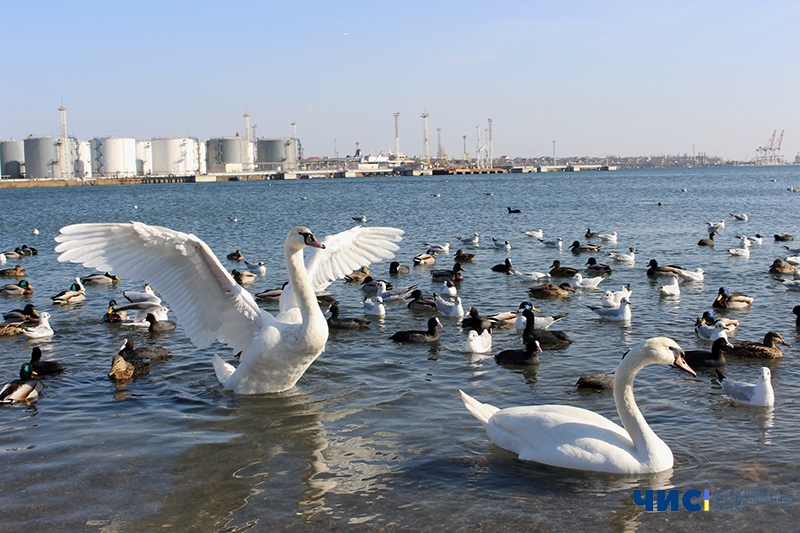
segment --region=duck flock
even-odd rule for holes
[[[478,231],[452,237],[459,243],[420,241],[416,255],[397,258],[403,229],[361,226],[318,240],[309,228],[297,226],[287,234],[283,249],[289,280],[269,290],[252,293],[246,288],[268,272],[263,261],[248,262],[239,248],[224,257],[235,268],[227,268],[200,238],[166,228],[135,223],[129,224],[77,224],[63,228],[56,238],[59,261],[85,265],[87,274],[64,281],[65,290],[49,297],[49,305],[70,308],[92,297],[93,287],[115,286],[122,278],[144,282],[141,292],[123,291],[120,301],[110,300],[102,322],[147,332],[157,341],[135,347],[132,334],[119,347],[109,347],[109,380],[123,384],[150,372],[152,366],[172,355],[157,343],[158,334],[174,330],[179,322],[190,341],[201,349],[218,340],[233,350],[231,358],[213,357],[213,368],[221,387],[239,394],[275,393],[291,389],[325,349],[331,333],[345,329],[364,336],[388,315],[404,313],[420,327],[394,331],[386,341],[428,347],[442,343],[443,324],[456,325],[459,346],[448,349],[494,358],[498,365],[530,368],[548,364],[545,352],[562,350],[574,343],[568,329],[587,325],[569,323],[571,301],[578,293],[595,302],[586,306],[596,320],[635,325],[637,297],[628,278],[641,275],[653,280],[660,299],[680,299],[682,287],[706,283],[705,270],[660,263],[658,258],[642,259],[617,231],[596,232],[589,229],[567,247],[562,237],[550,238],[540,229],[521,229],[521,245],[557,249],[565,253],[540,271],[521,268],[512,261],[514,246],[508,239],[486,238]],[[735,313],[759,306],[753,297],[737,292],[734,279],[725,281],[705,309],[697,309],[694,330],[702,349],[685,350],[669,337],[653,337],[632,347],[613,373],[576,376],[576,386],[613,391],[622,427],[588,410],[562,405],[543,405],[497,409],[462,392],[463,405],[481,422],[492,441],[524,459],[567,468],[622,473],[658,472],[673,466],[669,447],[649,427],[634,403],[628,400],[636,373],[649,364],[673,365],[691,374],[706,368],[733,404],[770,408],[774,403],[770,369],[764,366],[757,375],[747,375],[737,361],[776,360],[788,344],[778,331],[764,331],[763,339],[735,340],[736,330],[748,315]],[[36,265],[38,251],[25,245],[0,253],[4,310],[0,338],[24,335],[34,342],[56,336],[43,305],[27,277],[27,268],[46,269],[53,265]],[[784,244],[793,240],[790,234],[776,234],[771,238],[741,233],[749,216],[731,212],[728,219],[709,222],[698,246],[715,247],[717,235],[732,230],[740,245],[724,250],[732,257],[749,258],[750,249],[772,239],[783,253],[764,269],[774,278],[776,290],[800,291],[800,250]],[[36,400],[48,375],[63,372],[70,364],[46,359],[37,344],[29,354],[19,354],[19,377],[8,381],[0,391],[2,403],[26,403]],[[526,293],[517,301],[486,310],[461,298],[460,289],[471,282],[470,276],[527,281]],[[358,300],[361,313],[342,317],[342,307],[353,310],[355,302],[340,302],[325,290],[339,279],[355,288],[345,293]],[[477,254],[505,253],[503,260],[479,273],[473,267]],[[563,312],[547,315],[536,306],[563,301]],[[800,308],[791,310],[800,328]],[[404,282],[428,277],[430,284]],[[521,211],[507,207],[508,217]],[[582,423],[583,432],[574,429],[575,422]],[[364,215],[352,219],[365,224]]]

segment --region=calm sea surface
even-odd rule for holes
[[[0,337],[0,378],[13,380],[35,344],[69,368],[62,376],[45,379],[44,395],[32,405],[0,408],[0,522],[2,531],[685,531],[795,531],[800,517],[800,370],[797,359],[800,335],[789,312],[800,300],[766,272],[773,259],[790,255],[771,236],[776,233],[800,234],[799,197],[786,189],[800,184],[800,167],[628,171],[483,176],[400,178],[0,190],[0,249],[34,245],[41,255],[21,261],[36,292],[29,300],[51,315],[55,336],[46,342]],[[125,279],[115,288],[87,287],[87,302],[68,308],[54,307],[49,298],[89,271],[78,265],[57,263],[53,239],[59,228],[70,223],[142,221],[193,233],[207,242],[229,270],[225,254],[240,248],[248,260],[266,262],[268,274],[249,287],[252,293],[279,286],[286,278],[281,245],[290,226],[306,224],[320,237],[347,229],[363,213],[372,225],[399,227],[407,231],[397,258],[406,265],[431,242],[460,246],[455,236],[481,233],[480,247],[463,247],[476,256],[459,288],[462,300],[485,314],[518,307],[532,283],[490,271],[508,255],[520,270],[546,271],[555,258],[570,266],[583,266],[588,256],[547,248],[521,231],[542,228],[547,238],[584,241],[585,229],[619,233],[619,243],[604,250],[640,249],[635,267],[617,267],[600,286],[614,290],[631,283],[633,318],[629,326],[597,320],[586,305],[599,303],[600,292],[584,291],[565,301],[536,301],[543,314],[570,313],[558,326],[575,340],[567,350],[545,352],[536,370],[498,366],[491,357],[463,353],[464,338],[456,319],[446,319],[439,345],[396,345],[386,338],[400,329],[423,329],[427,317],[396,303],[366,331],[332,333],[325,352],[289,393],[244,398],[221,390],[211,366],[211,354],[232,355],[220,344],[198,351],[181,329],[154,337],[100,321],[111,298],[122,302],[122,290],[141,288],[142,280]],[[559,403],[591,409],[618,421],[612,396],[575,390],[580,374],[612,371],[627,347],[655,335],[672,336],[685,350],[711,346],[693,335],[693,320],[709,307],[721,285],[756,297],[752,310],[727,313],[742,322],[733,340],[761,340],[768,330],[778,330],[794,348],[786,348],[784,358],[770,363],[776,398],[774,410],[731,406],[710,374],[700,372],[696,378],[662,366],[645,368],[636,382],[636,398],[651,427],[670,445],[676,458],[674,469],[657,475],[619,476],[568,471],[524,462],[492,444],[480,424],[463,408],[458,389],[499,407]],[[106,378],[112,357],[125,337],[170,348],[174,355],[138,380],[118,388]],[[711,489],[711,512],[647,513],[632,500],[633,489]],[[680,298],[663,299],[645,272],[649,260],[707,270],[706,282],[684,284]],[[360,287],[339,282],[330,287],[345,316],[362,316]],[[767,235],[748,260],[729,256],[724,249],[737,246],[739,233]],[[725,371],[731,378],[754,382],[762,362],[733,360]],[[414,268],[394,285],[418,284],[427,293],[437,289],[426,268]],[[696,246],[710,220],[728,221],[713,250]],[[493,353],[520,345],[513,330],[495,331]],[[2,298],[3,312],[25,305],[28,299]],[[491,236],[513,243],[510,252],[491,248]],[[749,222],[734,222],[730,212],[748,213]],[[443,256],[435,266],[452,268],[452,256]],[[388,262],[372,267],[388,279]],[[750,491],[738,502],[727,491]],[[522,215],[507,215],[506,206],[522,209]],[[778,496],[782,501],[753,501]]]

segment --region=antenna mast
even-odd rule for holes
[[[58,109],[60,111],[61,119],[61,142],[60,165],[61,179],[68,179],[72,177],[68,160],[69,158],[67,123],[66,113],[67,109],[63,104],[63,99],[61,105]]]

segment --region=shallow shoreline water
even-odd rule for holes
[[[287,181],[24,190],[0,190],[3,205],[18,207],[0,212],[0,247],[35,246],[41,254],[21,261],[36,289],[31,301],[53,315],[54,339],[37,343],[17,337],[0,339],[0,373],[11,380],[34,345],[69,367],[63,375],[46,379],[43,397],[31,405],[0,408],[0,452],[5,459],[0,494],[2,530],[95,531],[375,531],[520,531],[695,531],[793,531],[800,513],[795,497],[800,446],[800,373],[795,362],[800,336],[789,313],[800,298],[773,280],[767,269],[774,259],[789,254],[770,237],[775,233],[800,233],[796,214],[800,197],[786,190],[800,183],[798,167],[618,171],[597,173]],[[489,270],[509,256],[520,270],[547,270],[555,258],[570,266],[582,266],[590,255],[548,249],[520,232],[543,227],[546,238],[584,241],[584,230],[619,231],[619,244],[605,249],[639,248],[635,267],[616,266],[601,288],[633,287],[631,325],[598,321],[586,306],[598,303],[601,292],[579,292],[567,301],[536,301],[543,314],[570,313],[558,326],[576,341],[566,350],[545,351],[536,370],[498,366],[491,357],[461,353],[464,336],[455,319],[442,318],[444,328],[439,346],[394,345],[387,337],[399,329],[416,329],[429,317],[394,303],[368,330],[332,333],[326,350],[290,392],[245,398],[220,390],[210,363],[212,353],[233,359],[219,343],[199,351],[179,329],[155,337],[100,322],[109,300],[141,285],[141,280],[123,280],[117,288],[87,287],[87,302],[68,308],[53,307],[49,298],[89,269],[56,262],[53,238],[66,223],[140,221],[193,233],[207,242],[228,270],[237,266],[224,256],[238,247],[249,261],[264,260],[268,274],[249,287],[252,293],[281,285],[285,277],[281,243],[291,225],[306,224],[320,237],[346,229],[363,213],[371,224],[406,229],[397,259],[406,264],[430,242],[450,241],[452,254],[459,245],[454,236],[481,232],[480,247],[462,246],[476,256],[458,290],[463,300],[485,314],[517,307],[532,283]],[[685,349],[711,346],[693,335],[693,319],[709,308],[720,285],[757,297],[751,310],[725,314],[742,320],[734,340],[760,340],[767,330],[778,330],[791,345],[782,359],[770,362],[777,401],[774,410],[733,407],[708,372],[693,378],[669,368],[647,368],[636,379],[636,399],[649,424],[674,451],[675,468],[654,476],[619,476],[568,471],[525,462],[493,445],[480,425],[462,406],[458,389],[498,407],[560,403],[592,409],[618,422],[612,396],[575,390],[578,375],[611,371],[627,348],[655,334],[673,337]],[[128,334],[138,342],[166,345],[174,354],[143,377],[119,389],[106,379],[112,354]],[[710,512],[647,512],[633,502],[634,489],[711,489]],[[680,299],[658,298],[657,283],[645,276],[648,259],[708,271],[704,284],[683,284]],[[338,282],[330,286],[345,316],[362,316],[360,287]],[[730,257],[724,250],[738,245],[736,233],[765,235],[748,260]],[[725,373],[736,380],[755,381],[761,361],[730,361]],[[424,268],[414,268],[395,285],[419,284],[426,294],[438,289]],[[728,221],[713,250],[695,246],[705,234],[705,221]],[[788,501],[734,501],[733,490],[776,491]],[[513,330],[495,331],[492,353],[519,345]],[[28,299],[0,298],[3,312],[22,306]],[[491,236],[512,241],[511,252],[491,248]],[[733,222],[730,212],[747,212],[749,222]],[[435,268],[452,267],[452,255],[439,258]],[[388,280],[387,262],[372,267]],[[523,213],[507,215],[509,205]]]

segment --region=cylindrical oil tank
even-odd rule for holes
[[[77,151],[74,166],[74,176],[77,178],[91,178],[93,174],[92,169],[92,149],[90,141],[76,141]]]
[[[0,173],[3,178],[19,179],[23,177],[25,165],[25,157],[24,144],[23,140],[13,140],[0,142]]]
[[[136,141],[136,156],[137,174],[141,176],[153,175],[152,154],[152,148],[151,141]]]
[[[67,178],[63,169],[67,172],[72,172],[74,164],[74,158],[73,139],[67,139],[67,145],[62,147],[62,139],[54,136],[24,139],[26,170],[26,178],[31,179],[41,179],[45,178],[62,179]],[[66,165],[62,168],[61,161],[62,154],[66,155]]]
[[[292,170],[297,168],[298,164],[297,139],[293,138],[279,138],[275,139],[259,139],[257,142],[257,162],[261,166],[279,166],[283,170]]]
[[[105,137],[92,139],[91,143],[92,153],[92,168],[94,175],[105,177],[131,177],[136,175],[136,140],[132,138]]]
[[[207,174],[207,148],[205,142],[195,141],[196,153],[195,161],[196,167],[196,172],[201,175]]]
[[[236,172],[244,170],[248,171],[252,170],[253,164],[252,146],[248,139],[240,137],[232,138],[218,138],[210,139],[207,144],[208,164],[208,170],[211,172]]]
[[[192,175],[198,172],[199,166],[196,159],[198,152],[196,145],[196,140],[191,138],[158,138],[151,140],[153,173],[156,175],[170,175],[179,176]]]

